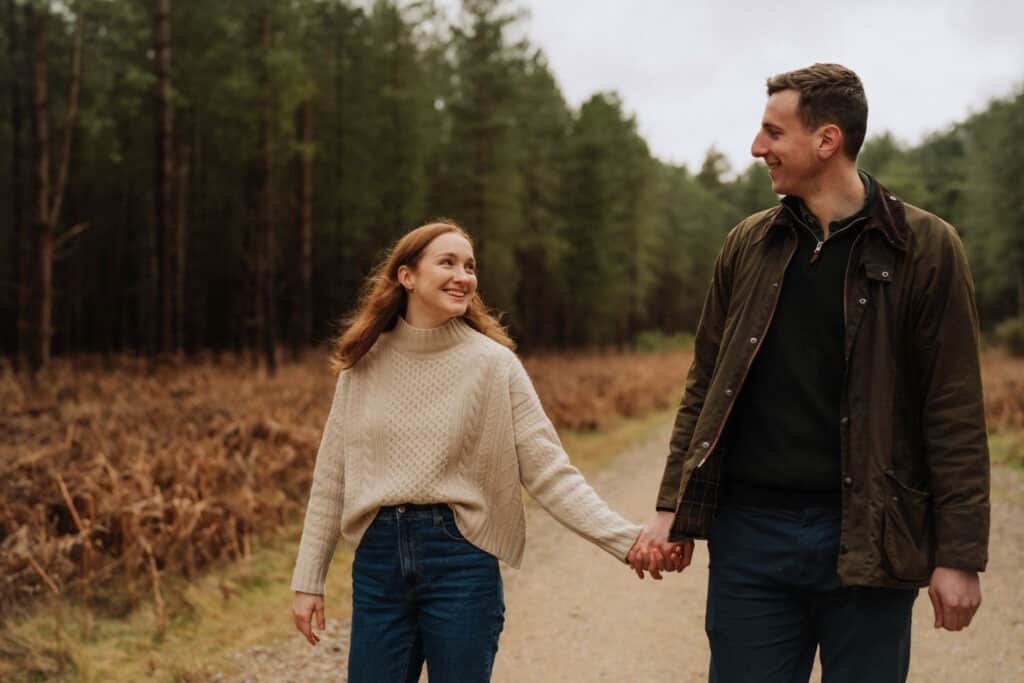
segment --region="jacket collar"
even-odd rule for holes
[[[864,230],[879,230],[891,246],[901,251],[906,251],[909,228],[906,222],[905,211],[902,201],[872,177],[871,190],[873,194],[870,201],[869,218]],[[793,226],[793,217],[781,203],[768,217],[755,239],[755,243],[764,239],[772,229]]]

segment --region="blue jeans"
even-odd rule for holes
[[[719,509],[708,537],[710,560],[706,629],[711,649],[710,682],[715,683],[807,683],[816,651],[820,644],[823,683],[899,683],[906,680],[909,664],[912,608],[917,590],[842,586],[836,571],[840,526],[840,511],[831,509],[782,510],[727,506]]]
[[[425,660],[431,683],[473,683],[489,681],[504,621],[504,605],[501,575],[496,558],[468,543],[456,527],[451,510],[445,505],[383,507],[359,544],[352,567],[353,585],[353,610],[348,672],[349,683],[416,683]]]

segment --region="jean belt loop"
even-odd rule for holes
[[[433,526],[436,527],[440,527],[443,525],[443,521],[441,512],[439,504],[432,506]]]

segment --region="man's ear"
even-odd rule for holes
[[[834,123],[829,123],[820,127],[818,131],[818,139],[817,152],[822,159],[829,159],[842,150],[843,140],[843,134],[841,129]]]

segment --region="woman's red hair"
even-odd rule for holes
[[[398,269],[404,265],[414,269],[428,245],[440,235],[456,232],[472,244],[470,236],[453,221],[442,220],[423,225],[412,230],[399,239],[382,262],[377,265],[365,281],[363,293],[355,312],[344,320],[344,330],[332,345],[331,362],[338,369],[351,368],[369,351],[381,333],[392,330],[397,323],[398,316],[405,312],[408,294],[398,280]],[[508,348],[514,348],[514,343],[496,317],[490,313],[479,295],[475,292],[462,319],[471,327]]]

